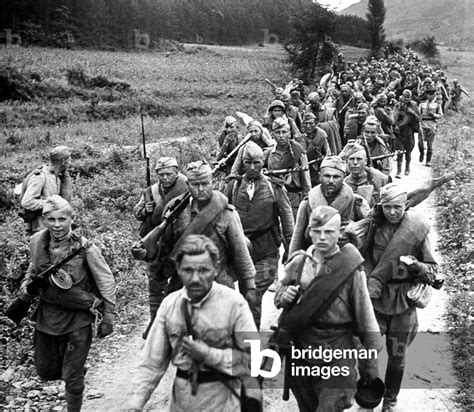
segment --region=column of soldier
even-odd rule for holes
[[[133,256],[146,261],[151,321],[142,336],[146,341],[130,387],[129,410],[142,410],[171,362],[177,367],[171,402],[171,410],[236,410],[252,408],[241,390],[243,378],[249,374],[249,350],[240,332],[257,332],[260,328],[263,293],[273,291],[275,306],[283,309],[274,339],[281,349],[327,346],[336,349],[365,348],[381,351],[383,335],[389,358],[380,393],[375,393],[376,404],[383,398],[383,411],[394,411],[403,378],[406,350],[417,334],[417,308],[426,305],[430,288],[441,284],[428,239],[429,222],[412,207],[426,198],[434,186],[423,186],[409,194],[397,179],[410,174],[411,154],[418,134],[419,160],[430,167],[437,124],[449,102],[448,84],[442,72],[421,64],[414,55],[407,53],[357,64],[347,64],[341,54],[318,86],[305,86],[295,79],[285,88],[276,87],[262,123],[241,112],[225,118],[224,128],[216,140],[220,150],[214,165],[204,160],[190,163],[181,171],[175,157],[160,157],[155,164],[157,182],[144,191],[132,212],[141,223],[141,240],[132,247]],[[97,247],[72,231],[71,184],[67,172],[71,150],[60,145],[50,151],[50,163],[32,172],[25,181],[21,201],[31,238],[31,263],[21,288],[19,303],[7,313],[17,322],[25,315],[18,308],[40,294],[40,303],[36,313],[35,364],[41,378],[65,380],[68,411],[81,410],[84,387],[85,364],[95,324],[99,338],[112,333],[115,314],[115,279]],[[357,381],[367,389],[380,387],[377,360],[336,359],[329,364],[350,371],[346,376],[289,376],[287,382],[301,410],[341,410],[353,404]],[[298,366],[321,366],[322,360],[301,359]],[[456,110],[461,94],[457,92],[450,104]],[[278,276],[281,251],[285,270]],[[245,124],[244,137],[239,130],[239,123]],[[456,80],[453,90],[461,87]]]

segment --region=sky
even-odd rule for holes
[[[351,5],[359,2],[361,0],[317,0],[316,2],[322,5],[327,6],[327,5],[332,9],[336,9],[334,10],[339,11]],[[315,2],[315,0],[312,1]]]

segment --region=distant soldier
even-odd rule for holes
[[[142,221],[140,228],[140,236],[144,237],[152,230],[161,223],[162,215],[165,207],[168,202],[174,198],[188,191],[187,179],[183,174],[178,171],[178,165],[176,159],[171,157],[161,157],[156,163],[155,169],[158,177],[158,182],[147,188],[142,194],[139,201],[134,207],[133,212],[136,218]],[[160,262],[147,262],[147,267],[150,313],[151,320],[155,317],[158,308],[165,295],[165,291],[167,287],[167,279],[160,269]]]
[[[356,107],[356,103],[354,97],[353,92],[349,86],[343,83],[340,88],[340,96],[336,100],[334,106],[336,109],[339,125],[339,130],[341,143],[343,147],[346,143],[344,132],[346,113],[352,108]]]
[[[400,102],[396,105],[394,113],[395,127],[394,131],[395,133],[395,149],[405,151],[405,175],[409,175],[410,171],[411,153],[414,147],[415,142],[414,133],[419,131],[420,114],[417,105],[412,99],[412,94],[410,90],[405,89],[400,98]],[[401,179],[403,157],[403,153],[397,156],[397,172],[396,177]]]
[[[469,94],[468,93],[460,84],[458,80],[459,79],[453,79],[453,86],[450,93],[451,93],[451,101],[448,107],[449,108],[457,112],[458,112],[458,106],[461,100],[462,96],[463,93],[470,98]]]
[[[304,133],[296,140],[299,142],[306,152],[309,161],[317,161],[310,165],[309,169],[311,181],[311,186],[313,187],[319,183],[319,165],[322,161],[322,157],[330,155],[331,151],[327,139],[327,133],[319,127],[318,128],[316,116],[312,113],[308,113],[304,115],[303,129]]]
[[[338,154],[342,148],[339,132],[339,124],[336,118],[336,109],[322,104],[320,96],[317,92],[313,92],[308,95],[309,104],[306,106],[305,113],[313,113],[316,117],[318,126],[327,133],[327,137],[331,152],[334,154]]]
[[[69,201],[72,194],[72,182],[68,172],[68,168],[70,163],[71,149],[66,146],[57,146],[52,148],[49,154],[50,163],[36,169],[30,173],[23,183],[21,199],[20,202],[23,209],[22,214],[24,219],[27,224],[27,233],[31,235],[45,228],[42,217],[42,212],[43,206],[47,198],[54,195],[59,195]]]
[[[427,147],[426,156],[426,166],[431,166],[431,162],[433,149],[433,143],[436,135],[437,127],[436,121],[442,119],[443,115],[442,108],[440,103],[436,102],[436,87],[430,87],[426,89],[426,100],[422,101],[419,106],[419,110],[421,117],[421,136],[424,142],[426,142]],[[421,144],[420,151],[420,162],[423,162],[424,152],[424,148]]]
[[[292,104],[291,96],[290,94],[286,92],[282,94],[281,99],[285,106],[285,115],[289,118],[293,119],[296,125],[301,132],[302,126],[302,121],[300,113],[297,107]]]
[[[241,180],[235,180],[227,187],[226,194],[230,203],[234,205],[240,216],[245,234],[252,244],[251,255],[256,271],[255,279],[257,294],[257,301],[253,311],[255,320],[258,328],[260,327],[261,313],[261,302],[263,295],[275,279],[278,270],[279,248],[283,239],[286,251],[288,250],[294,227],[294,223],[291,205],[283,184],[277,184],[262,174],[264,155],[262,149],[253,142],[249,142],[244,148],[242,156],[243,160],[244,174]]]
[[[302,146],[296,141],[290,138],[290,125],[283,119],[278,119],[273,122],[272,129],[272,136],[276,142],[276,146],[265,152],[264,166],[270,170],[301,168],[302,169],[283,175],[284,183],[292,206],[294,217],[296,215],[300,202],[307,194],[311,187],[310,176],[308,170],[303,170],[308,164],[307,156]]]

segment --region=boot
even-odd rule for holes
[[[399,367],[387,366],[385,377],[385,382],[386,390],[384,396],[382,411],[385,412],[389,412],[393,411],[395,406],[397,402],[397,397],[400,390],[402,379],[403,379],[404,369],[403,367]]]
[[[83,398],[83,394],[73,394],[66,391],[67,412],[80,412],[81,410]]]
[[[410,173],[410,161],[408,160],[406,160],[405,170],[405,174],[407,177]]]
[[[395,177],[399,179],[401,178],[402,170],[402,163],[403,162],[399,161],[397,163],[397,173]]]
[[[426,166],[429,167],[431,166],[431,164],[432,150],[430,149],[427,150],[426,161]]]

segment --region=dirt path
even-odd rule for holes
[[[408,351],[406,371],[398,404],[397,411],[419,411],[452,410],[456,408],[451,398],[455,391],[456,383],[451,365],[452,361],[444,314],[447,300],[447,294],[442,290],[433,292],[433,297],[427,308],[418,311],[419,319],[419,334]],[[101,361],[91,367],[86,377],[86,399],[84,405],[84,411],[121,410],[126,404],[131,374],[144,342],[140,336],[145,325],[140,325],[135,336],[113,336],[109,338],[109,345],[99,350]],[[148,403],[150,410],[167,410],[175,368],[171,367]],[[269,389],[264,387],[264,410],[286,412],[299,410],[293,397],[287,402],[281,401],[281,390]],[[401,183],[410,188],[429,178],[431,170],[418,162],[418,153],[416,147],[413,156],[411,176],[401,178]],[[430,239],[439,264],[443,262],[437,250],[437,234],[435,230],[435,217],[436,211],[432,196],[415,208],[426,215],[432,224]],[[276,324],[278,312],[273,305],[273,293],[267,293],[264,297],[264,312],[262,322],[262,330],[268,330],[270,325]],[[386,355],[382,354],[380,364],[382,378],[385,370]],[[351,410],[364,410],[354,406]]]

